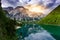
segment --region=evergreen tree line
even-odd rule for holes
[[[16,23],[16,20],[11,20],[11,19],[6,17],[6,12],[4,12],[1,6],[1,0],[0,1],[0,40],[17,40],[16,31],[15,27]]]

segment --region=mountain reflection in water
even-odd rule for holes
[[[49,33],[45,30],[39,25],[35,24],[24,24],[22,27],[22,28],[17,29],[17,32],[18,40],[56,40],[49,34],[51,33]]]

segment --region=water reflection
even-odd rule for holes
[[[18,40],[55,40],[50,34],[39,25],[35,24],[24,24],[22,27],[22,28],[17,29],[17,32]]]

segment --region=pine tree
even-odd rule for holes
[[[15,29],[16,21],[10,19],[6,17],[6,12],[3,11],[1,5],[1,0],[0,1],[0,40],[17,40],[16,33],[15,34],[16,30]]]

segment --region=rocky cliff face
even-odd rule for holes
[[[6,11],[10,12],[10,11],[14,9],[13,7],[4,7],[3,10]]]
[[[40,19],[42,17],[41,15],[44,15],[41,13],[41,15],[38,15],[37,13],[32,14],[32,12],[28,12],[28,9],[24,8],[23,6],[18,6],[16,8],[13,9],[12,7],[8,7],[8,8],[3,8],[3,10],[5,10],[8,11],[7,16],[10,17],[11,19],[14,19],[15,18],[16,20],[19,20],[19,21],[24,20],[25,21],[25,20],[37,20]],[[33,16],[33,17],[30,17],[30,16]],[[31,14],[31,15],[30,15]],[[29,16],[30,15],[30,16]]]

